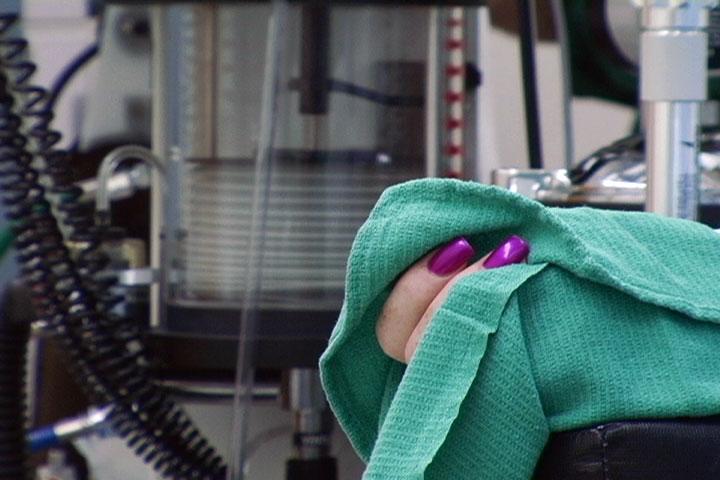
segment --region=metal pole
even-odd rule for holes
[[[555,30],[560,48],[562,75],[563,109],[565,156],[565,168],[569,171],[574,165],[575,160],[574,135],[572,112],[572,71],[570,57],[570,51],[565,11],[564,5],[562,0],[551,0],[551,4],[555,26]]]
[[[645,210],[668,216],[696,220],[699,200],[699,174],[697,165],[698,145],[697,137],[698,123],[698,102],[643,102],[643,116],[646,123],[645,131],[648,185]]]
[[[293,368],[289,372],[287,399],[288,406],[293,412],[295,417],[293,438],[294,442],[295,456],[286,462],[286,480],[337,480],[337,464],[336,459],[330,456],[330,445],[332,430],[332,422],[321,384],[319,373],[316,369],[302,368]]]
[[[542,145],[540,122],[539,102],[537,88],[535,50],[536,26],[536,12],[534,0],[519,0],[520,14],[520,36],[522,69],[528,150],[530,168],[543,168]]]
[[[426,79],[425,112],[426,128],[425,135],[426,177],[438,177],[439,169],[439,143],[440,145],[438,116],[440,102],[439,97],[439,26],[441,15],[438,7],[431,7],[428,17],[428,45]]]
[[[699,176],[697,162],[698,151],[699,103],[706,99],[707,85],[707,37],[708,9],[718,2],[706,0],[689,1],[647,0],[643,3],[640,66],[640,92],[645,133],[648,183],[646,205],[646,210],[664,215],[688,219],[696,219],[699,196]]]

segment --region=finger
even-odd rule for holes
[[[432,301],[453,276],[464,268],[475,253],[473,248],[464,238],[460,237],[424,257],[404,273],[396,283],[384,306],[376,327],[376,334],[381,347],[387,355],[399,361],[404,361],[405,349],[409,336]]]
[[[519,236],[511,236],[493,251],[478,261],[461,271],[445,284],[436,297],[432,300],[409,336],[404,351],[404,360],[407,364],[412,357],[428,325],[448,295],[453,286],[464,277],[482,270],[491,269],[522,262],[526,260],[530,250],[529,244]]]
[[[446,283],[435,298],[429,303],[427,308],[421,315],[419,320],[408,337],[403,352],[403,362],[408,364],[412,357],[422,336],[435,313],[446,299],[453,286],[461,279],[466,276],[484,269],[482,264],[490,255],[486,256],[466,268],[453,277],[450,281]]]

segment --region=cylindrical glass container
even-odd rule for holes
[[[261,283],[254,303],[265,320],[280,317],[297,322],[326,319],[323,336],[342,305],[346,260],[355,234],[386,187],[433,172],[461,175],[467,154],[462,138],[473,104],[465,93],[462,77],[468,60],[466,24],[472,21],[471,9],[440,9],[417,6],[318,5],[299,3],[290,6],[279,46],[283,60],[277,65],[267,183],[262,192]],[[247,287],[250,235],[253,219],[253,196],[258,180],[256,166],[264,78],[270,9],[268,4],[202,4],[168,7],[166,26],[168,66],[176,70],[167,76],[172,98],[165,123],[168,164],[162,309],[165,328],[196,333],[230,334],[237,328],[237,311],[243,307]],[[273,332],[283,336],[283,326],[276,323]],[[432,155],[434,168],[427,167]]]

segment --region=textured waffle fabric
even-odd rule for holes
[[[612,212],[585,208],[564,209],[550,208],[499,188],[452,180],[418,180],[387,189],[356,237],[348,263],[345,303],[319,367],[330,405],[360,456],[368,463],[364,479],[529,479],[550,433],[616,420],[712,415],[720,411],[720,235],[700,224],[643,213]],[[528,263],[484,271],[466,277],[455,286],[429,326],[411,362],[406,366],[387,357],[378,345],[374,328],[381,309],[397,277],[429,250],[463,234],[482,255],[512,233],[528,239],[532,249]]]

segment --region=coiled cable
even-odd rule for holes
[[[120,299],[111,294],[112,276],[103,275],[108,260],[100,248],[108,232],[95,227],[92,210],[87,210],[77,201],[82,192],[70,180],[66,153],[55,148],[61,135],[49,128],[54,113],[48,108],[46,90],[29,83],[35,67],[26,57],[27,41],[10,35],[16,16],[0,15],[0,186],[4,203],[16,236],[16,246],[23,276],[32,293],[39,318],[60,338],[70,357],[73,372],[93,400],[100,404],[111,404],[110,421],[114,429],[135,452],[165,477],[177,479],[196,478],[217,480],[224,477],[225,468],[222,461],[185,414],[148,376],[146,356],[136,327],[111,311]],[[65,243],[65,237],[79,247],[72,255]],[[53,205],[64,230],[59,225],[53,213]]]

